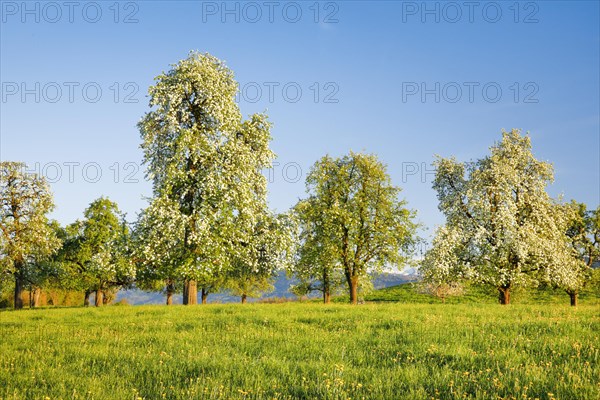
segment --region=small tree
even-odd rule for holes
[[[400,188],[393,186],[384,166],[375,156],[351,152],[349,155],[335,159],[326,155],[314,165],[307,178],[307,190],[310,195],[308,199],[302,201],[296,206],[297,214],[302,229],[298,263],[297,268],[301,276],[322,276],[324,285],[327,286],[333,269],[341,270],[345,277],[350,296],[350,302],[355,305],[358,301],[359,279],[368,279],[369,270],[380,270],[389,265],[397,266],[406,261],[407,249],[413,244],[416,226],[413,222],[414,213],[405,208],[405,202],[398,199]]]
[[[442,303],[445,303],[447,298],[455,296],[460,296],[464,294],[464,289],[463,285],[457,282],[446,283],[442,282],[429,282],[423,281],[420,286],[421,292],[438,298],[442,300]]]
[[[63,246],[66,239],[66,231],[56,220],[51,220],[49,225],[53,233],[62,245],[56,251],[48,257],[44,255],[32,257],[31,261],[27,266],[25,274],[28,287],[30,294],[30,307],[37,307],[41,305],[41,295],[43,289],[58,288],[64,288],[68,285],[69,279],[68,268],[62,261],[61,255]]]
[[[294,277],[298,279],[298,282],[290,286],[289,291],[299,297],[306,296],[313,292],[321,292],[324,304],[330,303],[332,295],[336,295],[341,294],[346,284],[346,280],[343,273],[339,269],[326,268],[316,268],[309,264],[303,266],[296,264],[292,269]],[[323,272],[321,276],[316,275],[319,271]]]
[[[316,290],[322,292],[323,302],[327,305],[331,300],[331,296],[344,282],[344,276],[341,271],[340,265],[336,265],[337,260],[334,247],[330,241],[325,241],[324,238],[333,237],[334,232],[330,231],[332,227],[330,224],[324,224],[321,218],[325,211],[334,204],[334,197],[326,195],[321,198],[313,196],[299,202],[294,209],[300,224],[299,246],[295,262],[290,272],[301,282],[293,288],[297,295],[304,295]]]
[[[255,225],[252,232],[250,242],[238,242],[236,260],[227,277],[226,286],[235,294],[240,296],[242,303],[246,303],[247,297],[258,297],[264,292],[272,290],[277,271],[288,269],[293,259],[294,251],[296,222],[290,215],[284,214],[275,216],[265,212],[260,218]]]
[[[233,272],[226,284],[233,294],[240,297],[242,304],[246,304],[248,297],[259,297],[265,293],[271,292],[273,289],[274,274],[267,274],[266,272],[250,270],[243,266],[239,266],[233,271],[237,271],[237,273]]]
[[[84,240],[83,227],[83,222],[78,220],[61,229],[60,236],[62,240],[62,245],[51,262],[60,265],[61,277],[59,281],[61,288],[67,290],[84,291],[84,306],[89,306],[90,297],[93,292],[92,288],[94,284],[93,277],[86,273],[88,255],[81,251],[81,247]]]
[[[82,280],[89,285],[86,292],[95,291],[95,305],[101,307],[104,303],[104,293],[112,289],[131,284],[136,276],[134,266],[129,256],[129,229],[124,220],[124,216],[120,213],[117,204],[106,198],[99,198],[91,203],[84,213],[84,219],[81,224],[76,224],[80,229],[75,258],[81,267]]]
[[[465,250],[461,245],[460,240],[460,232],[446,227],[441,227],[437,232],[432,246],[420,262],[419,273],[422,279],[419,288],[421,292],[440,298],[444,304],[446,298],[452,296],[459,296],[463,294],[464,290],[462,282],[468,278],[469,269],[461,261],[461,257]]]
[[[188,256],[183,241],[185,234],[185,226],[181,214],[177,212],[177,204],[164,197],[153,200],[149,206],[139,216],[134,231],[133,239],[134,245],[133,256],[137,265],[136,284],[140,289],[163,290],[166,296],[166,304],[170,306],[173,302],[173,294],[183,291],[183,278],[181,268]]]
[[[14,309],[23,309],[22,292],[27,280],[28,268],[51,255],[60,246],[60,242],[48,222],[47,215],[54,207],[51,193],[44,178],[32,173],[26,173],[26,164],[17,162],[0,162],[0,268],[4,273],[12,276],[15,282],[14,291]]]

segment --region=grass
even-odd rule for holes
[[[416,284],[408,283],[377,290],[370,294],[364,297],[367,302],[397,302],[408,303],[441,304],[442,300],[426,294],[420,293]],[[516,304],[569,304],[570,300],[564,290],[558,289],[530,289],[514,288],[511,293],[511,303]],[[454,297],[448,297],[445,303],[452,304],[498,304],[498,291],[492,287],[475,285],[467,285],[463,295]],[[600,292],[594,288],[589,288],[581,292],[579,296],[579,300],[581,304],[600,306]],[[347,297],[343,300],[347,301]]]
[[[0,312],[0,398],[5,399],[259,399],[457,399],[461,398],[576,399],[600,399],[599,367],[600,355],[600,318],[597,306],[583,304],[575,309],[563,304],[518,304],[507,306],[492,304],[369,304],[358,306],[304,303],[238,305],[106,307],[97,309],[72,308]]]

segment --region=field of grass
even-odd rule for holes
[[[310,303],[184,306],[133,306],[94,308],[63,308],[0,312],[0,398],[5,399],[263,399],[451,399],[468,398],[487,399],[504,398],[527,399],[600,399],[599,363],[600,359],[600,316],[596,305],[582,305],[574,309],[568,305],[410,304],[325,305]]]
[[[367,302],[393,302],[410,303],[441,304],[443,300],[426,294],[420,293],[416,284],[409,283],[400,285],[393,286],[377,290],[370,294],[364,297]],[[569,296],[561,289],[531,289],[515,288],[511,293],[511,303],[516,304],[569,304]],[[481,304],[498,304],[498,291],[492,287],[487,286],[469,285],[465,287],[465,293],[460,296],[446,298],[446,303],[451,304],[472,304],[476,303]],[[594,287],[583,289],[579,296],[580,304],[600,306],[600,292]],[[347,302],[347,298],[343,299],[338,300]]]

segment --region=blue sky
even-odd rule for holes
[[[110,197],[133,219],[152,189],[144,179],[137,122],[148,109],[146,92],[154,77],[193,50],[210,53],[226,61],[241,84],[240,107],[245,115],[266,110],[274,124],[272,145],[279,158],[271,175],[270,206],[282,212],[304,195],[304,178],[311,164],[325,154],[340,155],[351,150],[375,153],[388,165],[389,171],[411,208],[418,210],[419,220],[431,228],[443,222],[431,184],[431,164],[434,153],[466,160],[482,157],[499,137],[501,129],[521,128],[531,132],[536,157],[553,162],[557,179],[550,189],[553,195],[563,194],[596,207],[600,202],[600,9],[597,1],[474,2],[471,9],[462,2],[351,1],[347,2],[260,2],[141,1],[135,2],[75,2],[71,9],[62,2],[1,2],[0,73],[1,88],[0,159],[24,161],[49,177],[57,206],[52,216],[64,224],[80,218],[85,207],[102,194]]]

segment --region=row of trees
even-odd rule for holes
[[[25,164],[5,161],[1,165],[2,183],[1,192],[2,210],[2,278],[12,277],[14,281],[14,308],[23,308],[23,290],[31,292],[31,302],[33,306],[39,305],[41,290],[49,288],[84,292],[84,303],[88,306],[91,293],[96,293],[96,305],[102,305],[114,296],[113,290],[122,286],[130,286],[133,282],[135,268],[130,257],[130,234],[128,225],[116,204],[105,198],[101,198],[91,203],[84,213],[84,219],[63,227],[56,221],[49,221],[46,216],[53,206],[49,190],[43,179],[36,175],[24,173]]]
[[[96,292],[96,305],[103,305],[103,296],[118,287],[136,286],[145,290],[163,290],[170,305],[174,294],[182,291],[184,304],[196,304],[199,290],[204,303],[211,292],[228,289],[245,300],[269,288],[276,271],[286,270],[300,281],[293,289],[298,295],[321,290],[325,302],[329,302],[332,292],[345,283],[351,303],[357,303],[359,290],[369,285],[369,272],[401,266],[414,259],[411,251],[417,241],[415,215],[399,197],[400,189],[393,185],[384,165],[373,155],[353,153],[337,158],[325,156],[313,166],[306,180],[308,196],[286,213],[274,214],[267,206],[267,181],[261,170],[270,167],[275,155],[269,148],[271,125],[265,114],[255,114],[244,120],[235,101],[238,86],[231,71],[219,60],[207,54],[192,53],[159,77],[149,91],[151,109],[139,123],[147,175],[153,184],[153,194],[133,225],[129,227],[116,204],[105,198],[95,200],[85,212],[83,219],[63,228],[46,218],[53,206],[49,189],[43,178],[26,172],[23,163],[2,162],[0,174],[1,229],[0,256],[2,278],[11,277],[15,283],[15,308],[23,307],[21,293],[25,285],[33,290],[49,286],[84,291],[87,305],[91,293]],[[551,166],[532,157],[529,138],[511,130],[492,149],[492,155],[473,163],[459,163],[452,159],[438,159],[434,186],[447,219],[421,263],[423,278],[434,289],[458,287],[466,278],[498,287],[503,304],[509,304],[510,289],[516,285],[554,285],[576,294],[585,283],[592,261],[598,257],[597,211],[594,218],[581,205],[560,203],[547,196],[546,185],[552,178]]]

